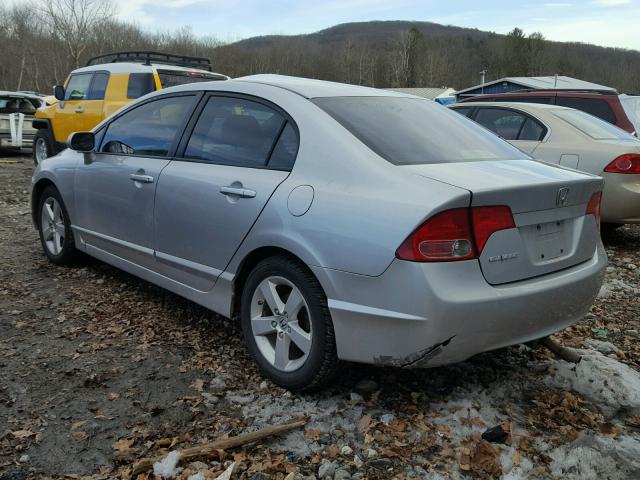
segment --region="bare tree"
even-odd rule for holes
[[[43,0],[40,7],[43,14],[43,19],[49,27],[52,35],[61,39],[66,47],[67,52],[72,62],[73,67],[78,68],[80,64],[80,60],[86,49],[94,30],[102,23],[111,19],[114,14],[113,6],[109,0]]]

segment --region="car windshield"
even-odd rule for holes
[[[174,70],[159,70],[157,71],[161,84],[162,88],[166,88],[189,83],[214,81],[223,79],[225,78],[215,74],[209,74],[205,72]]]
[[[472,121],[430,100],[396,97],[326,97],[311,100],[330,115],[373,151],[395,165],[424,164],[486,160],[529,159],[522,152]]]
[[[611,139],[628,139],[632,136],[627,132],[590,114],[578,110],[562,109],[552,111],[555,116],[563,120],[584,133],[594,139],[600,140]]]
[[[36,107],[32,101],[26,98],[15,97],[11,96],[0,96],[0,114],[22,113],[26,115],[31,115],[35,114]]]

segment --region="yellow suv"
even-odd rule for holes
[[[33,140],[33,159],[36,164],[66,148],[66,142],[70,134],[76,131],[89,131],[104,119],[128,103],[150,92],[164,88],[187,83],[230,79],[225,75],[213,73],[209,59],[146,51],[142,52],[124,52],[112,53],[91,58],[85,67],[74,70],[63,85],[54,86],[54,101],[38,110],[33,121],[33,127],[37,130]]]

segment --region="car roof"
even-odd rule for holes
[[[24,98],[35,99],[41,101],[43,100],[43,97],[36,94],[29,93],[25,92],[5,91],[0,91],[0,96],[6,96],[20,98]]]
[[[307,98],[350,96],[369,96],[394,97],[423,98],[408,94],[342,83],[282,75],[266,74],[261,74],[237,78],[230,82],[248,82],[273,86],[285,89]]]
[[[107,71],[111,73],[150,73],[157,69],[186,72],[196,72],[204,74],[208,76],[217,76],[229,78],[222,74],[211,72],[207,70],[156,63],[146,64],[131,62],[112,62],[81,67],[72,71],[72,73],[86,73],[98,71]]]

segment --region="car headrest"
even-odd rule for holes
[[[262,139],[260,134],[261,130],[260,125],[254,117],[246,115],[231,115],[223,122],[221,132],[224,143],[238,147],[238,146],[254,148],[259,146]]]

